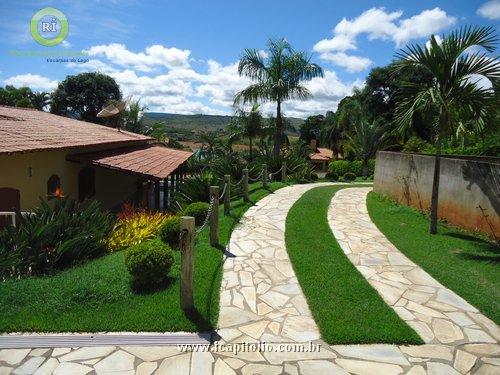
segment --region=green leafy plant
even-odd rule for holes
[[[109,234],[112,227],[112,216],[100,210],[100,204],[96,201],[92,201],[86,208],[74,200],[67,198],[57,199],[50,203],[41,199],[38,207],[28,215],[24,215],[17,211],[16,218],[19,224],[16,229],[10,226],[2,230],[0,236],[0,276],[5,277],[27,274],[44,274],[54,270],[72,266],[105,253],[105,239]]]
[[[351,172],[348,172],[343,175],[343,179],[346,181],[354,181],[356,179],[356,175],[355,174]]]
[[[349,172],[349,161],[345,160],[335,160],[329,163],[329,172],[335,173],[335,174],[339,176],[343,176],[345,173]]]
[[[325,174],[325,178],[331,181],[338,181],[339,177],[335,172],[328,172]]]
[[[193,202],[204,201],[209,201],[210,197],[209,196],[210,186],[219,186],[220,181],[218,180],[212,172],[207,171],[195,174],[185,180],[180,186],[180,191],[175,195],[175,199],[182,207]]]
[[[195,221],[196,225],[202,225],[204,221],[207,214],[209,208],[209,204],[205,202],[196,202],[189,204],[183,211],[183,215],[186,216],[191,216],[195,218]]]
[[[152,239],[136,245],[132,246],[126,250],[125,257],[125,264],[132,278],[132,284],[134,288],[141,289],[152,288],[162,286],[168,279],[168,274],[174,262],[172,251],[170,247],[158,239]]]
[[[359,160],[355,160],[351,162],[350,163],[348,169],[349,171],[357,176],[361,177],[363,174],[363,161]]]
[[[118,220],[115,224],[112,232],[106,242],[109,251],[113,252],[122,250],[145,240],[155,237],[159,232],[166,218],[168,218],[169,214],[157,212],[153,213],[143,209],[125,208],[125,205],[123,210],[118,215]]]
[[[173,216],[166,218],[160,231],[160,236],[162,240],[173,248],[178,248],[179,244],[180,228],[181,220],[179,216]]]

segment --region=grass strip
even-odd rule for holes
[[[330,228],[327,218],[327,211],[333,196],[342,186],[326,186],[312,189],[305,193],[292,207],[286,219],[286,247],[294,269],[309,306],[323,338],[328,344],[381,343],[406,344],[421,344],[422,340],[382,299],[357,270],[339,246]]]
[[[463,231],[458,228],[439,223],[438,228],[438,233],[432,236],[428,232],[428,219],[426,215],[410,207],[399,204],[373,192],[369,192],[367,201],[368,209],[371,219],[385,236],[402,252],[442,284],[456,293],[480,310],[497,324],[500,324],[500,249],[497,245],[482,237]]]

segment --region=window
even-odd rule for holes
[[[47,196],[49,200],[53,199],[54,198],[60,198],[62,197],[62,193],[60,179],[58,175],[53,175],[48,179],[47,184]]]
[[[95,170],[91,167],[85,167],[80,171],[78,176],[79,192],[79,201],[84,201],[85,199],[92,198],[95,194]]]

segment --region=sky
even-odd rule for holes
[[[124,95],[132,95],[152,111],[188,114],[231,114],[234,110],[232,105],[235,94],[251,82],[237,73],[238,62],[245,48],[256,48],[265,52],[268,38],[286,38],[296,51],[305,51],[324,71],[324,77],[305,83],[313,96],[310,101],[289,101],[283,106],[286,116],[305,117],[336,109],[340,100],[351,93],[355,87],[362,87],[371,68],[386,65],[392,61],[396,52],[409,43],[425,43],[431,34],[443,35],[463,25],[488,25],[500,29],[500,0],[383,1],[279,0],[185,1],[96,0],[22,1],[0,0],[0,85],[28,86],[37,91],[51,91],[68,75],[89,71],[97,71],[108,74],[118,82]],[[29,25],[34,14],[44,7],[53,7],[65,14],[69,24],[68,36],[60,45],[49,47],[38,44],[31,35]],[[261,108],[265,114],[273,112],[273,104],[264,104]]]

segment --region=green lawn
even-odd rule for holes
[[[286,219],[286,244],[288,253],[315,320],[319,327],[324,340],[330,344],[379,343],[415,344],[423,343],[418,335],[398,317],[396,313],[389,307],[356,269],[340,248],[331,230],[327,220],[327,210],[333,196],[342,186],[329,186],[315,188],[307,192],[293,205]]]
[[[500,248],[489,241],[444,224],[440,222],[437,235],[428,234],[428,220],[427,216],[409,207],[394,202],[375,193],[371,192],[368,196],[367,204],[369,213],[372,220],[377,226],[397,248],[441,283],[465,299],[498,324],[500,323]]]
[[[195,273],[195,304],[198,312],[187,318],[179,306],[179,279],[180,253],[175,251],[175,263],[170,272],[173,280],[167,289],[155,293],[139,295],[132,292],[129,282],[129,275],[124,264],[124,252],[114,253],[52,276],[38,277],[30,277],[19,280],[9,280],[0,284],[0,332],[29,331],[52,332],[143,331],[197,331],[210,329],[216,325],[219,311],[219,295],[222,272],[222,253],[220,248],[210,247],[208,227],[196,238]],[[235,225],[241,216],[251,205],[236,199],[232,204],[231,216],[224,216],[222,206],[220,210],[220,241],[222,245],[226,244]],[[266,195],[285,185],[280,183],[271,183],[268,191],[258,187],[258,183],[251,186],[251,201],[255,202]]]

